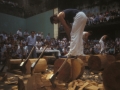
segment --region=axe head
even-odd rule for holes
[[[24,64],[24,62],[21,62],[20,66],[21,68]]]
[[[59,72],[57,72],[49,79],[51,83],[54,88],[56,87],[56,84],[54,82]]]

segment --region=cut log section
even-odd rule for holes
[[[108,66],[103,72],[103,84],[105,88],[105,90],[120,90],[120,61],[118,62],[119,61],[115,62]]]
[[[49,80],[50,77],[52,76],[53,72],[48,72],[43,74],[39,73],[35,73],[31,76],[32,75],[28,76],[29,75],[24,76],[24,79],[21,77],[18,78],[18,90],[67,90],[66,85],[65,83],[59,82],[58,80],[54,83],[56,83],[56,87],[55,88],[53,87],[52,86],[51,82]]]
[[[58,77],[57,75],[57,79],[65,82],[68,82],[77,78],[81,76],[82,76],[82,75],[84,71],[84,64],[82,60],[78,58],[77,59],[71,58],[70,59],[69,58],[63,67],[59,72]],[[56,60],[54,64],[54,73],[57,71],[62,64],[66,58],[60,58]]]
[[[38,63],[35,68],[35,73],[44,72],[46,71],[47,67],[47,63],[46,59],[42,58],[41,57]],[[20,66],[19,66],[21,62],[21,59],[10,59],[10,60],[8,64],[8,69],[11,71],[16,69],[20,69]],[[26,74],[30,74],[31,72],[31,67],[32,63],[33,63],[38,59],[36,58],[32,59],[29,59],[25,67],[26,71]]]
[[[36,66],[35,65],[34,73],[36,73],[45,72],[47,68],[47,62],[44,58],[40,58],[40,59]],[[26,67],[26,74],[30,74],[31,72],[31,67],[32,63],[33,63],[38,59],[29,59],[28,62],[25,67]]]
[[[112,63],[115,62],[115,57],[112,55],[92,55],[94,56],[90,56],[90,58],[88,60],[88,67],[92,70],[99,70],[103,69]]]
[[[56,62],[56,57],[54,56],[43,56],[43,58],[45,58],[47,62],[48,65],[54,65],[55,60]]]
[[[21,59],[10,59],[7,64],[9,70],[20,69],[20,66],[19,66],[21,62],[23,60]],[[23,59],[24,62],[26,60],[24,59]]]

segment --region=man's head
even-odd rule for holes
[[[31,36],[34,37],[35,32],[33,31],[31,31]]]
[[[60,22],[59,21],[57,15],[54,15],[50,17],[50,21],[52,24],[56,24]]]

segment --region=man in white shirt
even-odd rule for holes
[[[26,39],[29,35],[28,31],[26,29],[23,34],[25,39],[26,41]]]
[[[21,28],[17,30],[17,34],[21,37],[22,37],[22,33]]]
[[[42,31],[41,34],[41,39],[44,39],[44,36]]]
[[[104,53],[103,54],[105,53],[105,45],[104,44],[106,40],[108,37],[107,35],[103,35],[100,39],[99,42],[101,47],[100,54]]]
[[[51,37],[50,38],[50,33],[48,33],[46,37],[46,40],[49,41],[50,41]]]
[[[17,33],[19,41],[20,40],[24,39],[23,38],[21,29],[22,28],[18,29]]]
[[[34,31],[31,31],[31,35],[27,37],[26,44],[27,42],[28,48],[28,52],[29,54],[31,50],[33,46],[34,46],[35,48],[36,43],[36,36]],[[34,48],[34,49],[30,57],[33,58],[37,58],[37,56],[36,49]]]
[[[83,34],[83,41],[86,43],[88,43],[88,38],[91,34],[92,36],[92,31],[84,31]]]

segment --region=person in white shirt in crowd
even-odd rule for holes
[[[29,35],[29,33],[26,29],[23,33],[24,38],[26,41],[26,39]]]
[[[21,40],[20,43],[23,44],[21,43],[26,44],[26,40]]]
[[[17,49],[18,57],[21,58],[25,58],[26,60],[27,56],[27,52],[28,52],[27,48],[24,43],[21,43],[20,46],[21,47]]]
[[[105,44],[106,40],[108,37],[108,35],[104,35],[100,38],[99,42],[101,47],[100,54],[105,54]]]
[[[1,34],[2,38],[3,41],[7,40],[7,36],[6,33],[2,32]]]
[[[16,53],[18,54],[18,58],[23,58],[24,51],[22,45],[20,44],[19,48],[18,48]]]
[[[35,31],[31,31],[31,35],[28,36],[26,42],[28,46],[28,52],[29,54],[33,46],[36,47],[36,38]],[[35,47],[30,57],[33,58],[37,58],[36,48]]]
[[[101,46],[100,48],[100,43],[98,41],[96,44],[96,47],[100,53]]]
[[[41,48],[41,46],[36,46],[36,51],[40,50]]]
[[[40,36],[41,38],[41,32],[39,32],[35,34],[37,35],[35,36]]]
[[[92,31],[84,31],[83,34],[83,38],[82,36],[83,40],[83,45],[86,45],[84,44],[88,45],[88,40],[89,36],[93,35],[92,34]]]
[[[23,37],[22,38],[23,35],[20,27],[17,31],[18,38],[20,41]]]
[[[47,50],[51,50],[51,45],[48,45],[46,49]]]
[[[43,50],[45,47],[44,43],[40,48],[40,50]]]
[[[99,49],[96,45],[95,43],[93,49],[94,47],[94,50],[95,54],[99,54]]]
[[[14,34],[13,37],[14,41],[17,41],[17,34]]]
[[[88,38],[91,34],[92,36],[92,31],[84,31],[83,34],[83,39],[84,43],[88,43]]]
[[[44,39],[44,36],[42,31],[41,34],[41,39]]]
[[[23,56],[24,54],[24,58],[27,58],[28,52],[28,45],[27,47],[26,43],[22,43],[23,48],[24,52]]]
[[[48,33],[46,37],[46,40],[49,41],[50,41],[51,37],[50,38],[50,33]]]
[[[66,46],[62,47],[62,49],[61,53],[63,56],[67,54],[69,50],[69,46],[64,47]]]
[[[11,43],[8,41],[6,41],[6,45],[5,43],[6,48],[11,48]]]
[[[36,42],[36,46],[42,46],[43,44],[43,43],[39,38]]]
[[[18,45],[15,45],[11,47],[11,52],[10,50],[11,56],[11,58],[16,59],[20,58],[19,55],[20,52],[18,48]]]
[[[65,41],[67,41],[67,38],[64,36],[62,40]]]
[[[36,33],[37,40],[40,39],[41,39],[41,32],[37,32],[39,33]]]
[[[17,33],[21,38],[22,36],[22,32],[20,27],[17,31]]]

